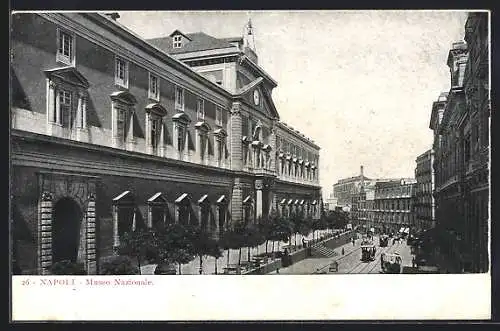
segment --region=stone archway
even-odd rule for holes
[[[79,248],[80,246],[80,230],[82,221],[84,215],[78,203],[73,198],[65,197],[57,201],[54,205],[53,211],[52,234],[52,258],[54,263],[64,260],[69,260],[73,262],[77,262]]]

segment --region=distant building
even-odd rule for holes
[[[359,194],[361,187],[372,180],[364,176],[363,171],[363,166],[360,166],[360,175],[343,179],[340,179],[337,183],[333,185],[333,195],[332,199],[336,199],[336,205],[342,207],[346,207],[351,208],[353,195]]]
[[[402,228],[409,228],[413,221],[413,202],[409,201],[414,193],[413,185],[417,182],[412,178],[384,178],[372,179],[364,176],[363,171],[363,166],[361,166],[359,176],[339,180],[334,186],[333,195],[334,199],[338,199],[337,206],[345,211],[349,212],[349,216],[353,224],[364,226],[368,228],[376,227],[381,231],[385,230],[398,231]]]
[[[413,197],[415,190],[416,179],[408,178],[407,179],[393,180],[385,182],[377,182],[375,186],[373,209],[373,219],[368,220],[372,226],[384,232],[390,231],[393,232],[399,232],[403,230],[407,232],[411,231],[410,227],[413,223]]]
[[[434,171],[432,166],[433,160],[433,151],[430,149],[417,157],[416,161],[415,178],[417,182],[415,188],[414,212],[415,212],[414,222],[413,226],[418,232],[432,228],[435,226],[435,204],[433,195],[434,185]]]

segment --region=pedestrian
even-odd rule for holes
[[[279,274],[280,272],[279,271],[279,267],[276,268],[276,273]]]
[[[416,267],[416,263],[415,256],[413,256],[412,259],[412,267]]]
[[[342,247],[342,255],[344,255],[345,251],[344,252],[344,247]]]

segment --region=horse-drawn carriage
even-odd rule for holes
[[[401,272],[402,259],[399,254],[395,254],[383,253],[381,256],[382,271],[385,273],[394,274],[402,273]]]

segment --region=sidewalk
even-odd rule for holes
[[[181,266],[181,271],[182,275],[199,275],[199,268],[200,260],[198,256],[188,263]],[[202,259],[202,274],[215,274],[215,259],[212,257],[204,256]],[[223,274],[224,268],[227,264],[227,257],[228,251],[224,249],[222,257],[217,260],[217,274]],[[238,264],[239,249],[231,249],[229,255],[229,264]],[[150,265],[152,264],[141,267],[142,274],[149,275],[154,274],[155,265]],[[256,248],[258,249],[251,248],[251,257],[257,254],[265,252],[265,248],[266,244],[265,243]],[[277,252],[282,249],[283,245],[289,245],[290,243],[286,242],[275,242],[274,251]],[[248,254],[247,252],[247,248],[242,248],[241,261],[247,261]],[[317,232],[315,238],[327,234],[326,230]],[[297,244],[301,246],[302,240],[302,236],[297,234]],[[272,248],[272,244],[271,240],[268,244],[268,252],[271,252]],[[311,234],[304,238],[309,241],[313,239]],[[295,244],[295,237],[292,235],[291,244]],[[178,264],[175,269],[178,270]]]

